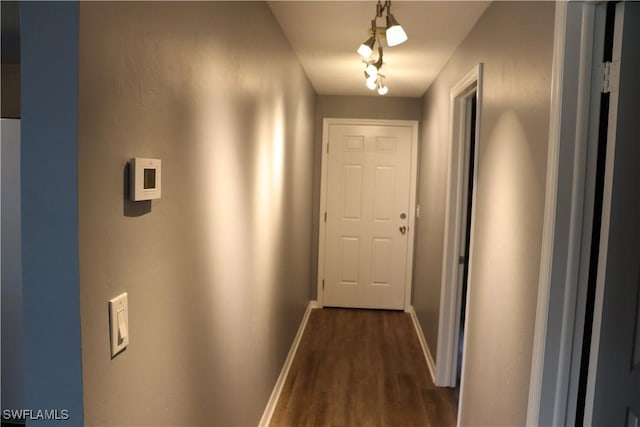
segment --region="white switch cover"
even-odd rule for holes
[[[111,354],[112,358],[128,346],[129,342],[128,307],[127,293],[125,292],[109,301],[110,317]]]

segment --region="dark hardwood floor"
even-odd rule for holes
[[[436,387],[432,381],[409,314],[401,312],[371,310],[325,309],[313,310],[271,421],[270,427],[350,427],[455,426],[458,394],[454,389]]]

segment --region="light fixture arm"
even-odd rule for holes
[[[386,10],[386,14],[388,15],[392,12],[390,11],[391,7],[391,0],[385,0],[384,4],[379,0],[376,6],[376,18],[380,18],[383,17],[383,14]]]
[[[371,20],[371,28],[370,33],[371,31],[371,37],[373,37],[380,47],[380,41],[378,36],[377,27],[377,18],[375,18]]]
[[[381,1],[382,0],[378,0],[378,2],[376,6],[376,18],[379,18],[383,16],[382,14],[387,6],[387,2],[386,0],[384,6]]]

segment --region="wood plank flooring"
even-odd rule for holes
[[[313,310],[271,421],[270,427],[397,427],[408,426],[433,427],[454,426],[456,422],[458,392],[454,389],[434,387],[409,314],[391,311],[338,309]]]

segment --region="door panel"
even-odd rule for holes
[[[394,186],[394,170],[392,167],[380,166],[375,169],[375,188],[374,192],[375,198],[374,220],[378,222],[383,221],[392,221]]]
[[[380,286],[390,286],[391,278],[392,243],[390,239],[375,238],[373,242],[372,271],[372,284]]]
[[[403,309],[407,260],[408,233],[399,228],[409,226],[412,128],[400,126],[332,124],[328,128],[329,153],[327,157],[327,216],[325,232],[324,306],[368,308]]]
[[[359,281],[358,270],[360,250],[359,249],[359,239],[355,237],[342,237],[342,251],[340,259],[342,267],[341,269],[342,273],[341,277],[340,284],[345,285],[357,285]]]
[[[359,221],[361,218],[362,194],[362,165],[345,165],[343,172],[344,177],[343,180],[344,191],[343,196],[343,220]]]

